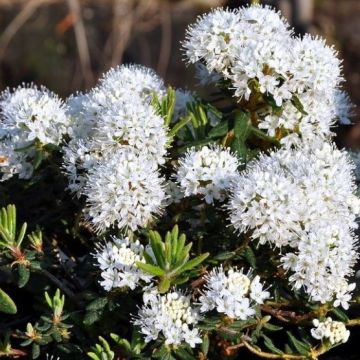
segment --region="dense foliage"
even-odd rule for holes
[[[209,99],[202,99],[193,91],[168,88],[152,70],[136,65],[120,66],[106,73],[95,88],[85,94],[77,93],[63,101],[49,90],[31,84],[4,91],[0,97],[0,163],[2,208],[0,212],[0,300],[1,324],[0,356],[11,357],[109,360],[114,359],[208,359],[250,356],[273,359],[315,359],[348,340],[351,326],[360,324],[360,319],[347,317],[356,314],[359,303],[354,275],[358,258],[357,219],[360,209],[353,163],[348,153],[337,148],[333,141],[335,124],[351,124],[352,107],[348,97],[342,90],[341,62],[334,50],[318,37],[296,37],[280,14],[268,7],[250,6],[233,11],[217,9],[199,18],[188,30],[183,46],[188,61],[195,64],[200,84],[208,89]]]

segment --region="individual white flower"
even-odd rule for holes
[[[129,287],[133,291],[140,281],[150,282],[151,277],[138,268],[136,264],[138,262],[146,262],[143,255],[144,251],[144,248],[139,241],[132,242],[127,238],[119,238],[113,237],[111,242],[107,242],[103,245],[99,245],[94,255],[98,266],[101,270],[101,275],[102,279],[100,282],[101,286],[107,291],[117,288]]]
[[[199,318],[199,314],[197,310],[191,306],[190,298],[177,291],[173,291],[163,295],[155,293],[144,298],[144,304],[139,310],[137,317],[133,320],[133,324],[139,326],[141,334],[145,335],[145,341],[148,342],[163,337],[165,338],[165,343],[169,345],[173,344],[178,345],[184,342],[193,347],[202,342],[198,329],[196,328]]]
[[[256,305],[261,303],[270,297],[270,293],[264,289],[258,276],[253,277],[250,273],[244,274],[243,269],[231,268],[226,272],[225,272],[222,267],[214,269],[207,275],[204,278],[206,282],[205,289],[200,297],[201,308],[201,312],[207,312],[216,309],[218,313],[223,313],[231,318],[245,320],[255,315],[256,311]]]
[[[57,146],[61,142],[69,124],[69,120],[66,114],[66,108],[62,101],[53,93],[43,87],[38,88],[31,85],[17,88],[13,90],[7,89],[0,96],[0,172],[2,175],[1,181],[7,180],[14,175],[17,174],[19,178],[28,179],[32,176],[33,169],[32,162],[36,154],[35,143],[42,145],[52,144]]]
[[[311,329],[311,334],[315,339],[323,341],[329,341],[331,345],[334,345],[347,342],[350,335],[350,331],[346,329],[345,324],[341,322],[332,320],[329,316],[325,321],[320,321],[317,319],[313,320],[313,325],[316,327]]]
[[[203,146],[200,150],[190,149],[183,158],[179,160],[179,165],[177,170],[176,179],[180,185],[184,192],[185,196],[196,195],[202,195],[207,203],[213,203],[215,200],[224,201],[226,194],[238,176],[239,161],[228,149],[218,146]]]
[[[352,172],[353,166],[345,152],[338,150],[331,144],[325,143],[315,148],[307,147],[293,150],[283,149],[268,155],[263,155],[257,160],[249,164],[247,169],[237,180],[229,207],[230,211],[230,219],[234,227],[241,232],[249,232],[252,239],[258,240],[260,244],[268,243],[275,247],[286,248],[281,259],[284,269],[292,271],[289,280],[295,289],[304,288],[312,300],[321,302],[336,301],[336,305],[347,307],[350,291],[347,285],[347,280],[352,273],[357,256],[357,239],[353,232],[356,227],[356,215],[359,210],[359,200],[355,194],[356,189]]]
[[[86,214],[91,223],[97,230],[101,232],[111,227],[124,228],[129,228],[134,231],[140,227],[146,226],[148,222],[161,212],[162,207],[162,203],[165,197],[163,186],[163,181],[158,174],[156,163],[144,155],[128,150],[124,150],[115,153],[104,161],[100,161],[97,165],[92,167],[88,172],[85,187],[83,192],[87,199]]]

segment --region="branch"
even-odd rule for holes
[[[90,57],[88,44],[86,34],[85,27],[82,19],[81,12],[81,6],[78,0],[67,0],[68,6],[72,15],[74,16],[75,20],[74,28],[75,36],[81,67],[82,73],[87,87],[91,86],[94,81],[93,73],[92,73]]]
[[[242,344],[252,353],[260,357],[260,358],[271,359],[295,360],[301,360],[306,359],[306,357],[301,355],[288,354],[284,354],[280,355],[266,352],[263,352],[260,348],[256,348],[251,345],[246,340],[242,339]]]
[[[1,62],[5,54],[7,48],[12,39],[23,25],[24,25],[40,6],[44,5],[44,4],[57,2],[59,0],[32,0],[34,1],[29,1],[24,5],[22,9],[14,18],[2,33],[0,40],[0,62]]]
[[[353,326],[359,326],[360,324],[360,318],[355,318],[357,319],[352,319],[348,320],[348,323],[347,321],[346,326],[352,327]]]

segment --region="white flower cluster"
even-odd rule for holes
[[[37,141],[39,146],[50,144],[57,145],[61,142],[63,135],[67,133],[67,129],[69,124],[69,119],[66,113],[66,108],[62,101],[53,93],[48,90],[44,87],[36,87],[32,85],[19,87],[13,90],[7,89],[0,96],[0,172],[2,175],[2,180],[6,180],[16,174],[18,174],[19,178],[27,179],[31,177],[33,170],[31,163],[36,153],[34,145]]]
[[[296,290],[303,287],[314,301],[324,302],[335,300],[334,306],[342,305],[345,309],[354,285],[347,285],[347,278],[353,273],[353,265],[357,258],[356,249],[356,238],[353,231],[357,226],[355,220],[359,210],[359,200],[355,195],[355,185],[352,173],[353,167],[345,152],[338,150],[331,144],[325,143],[320,146],[298,150],[283,149],[268,155],[263,155],[256,161],[249,164],[247,170],[238,179],[230,204],[230,219],[234,227],[241,232],[251,231],[251,237],[258,240],[260,244],[268,243],[283,250],[282,261],[284,268],[293,271],[290,280]]]
[[[310,140],[319,136],[325,139],[333,134],[330,129],[336,119],[343,123],[348,123],[351,116],[351,111],[348,97],[337,89],[342,82],[341,63],[334,49],[327,46],[324,40],[307,35],[302,38],[293,36],[288,24],[279,14],[267,6],[254,5],[233,11],[217,9],[199,18],[195,24],[189,27],[184,46],[189,61],[196,64],[200,62],[205,65],[209,74],[215,72],[231,83],[239,100],[247,101],[253,96],[262,96],[266,101],[271,101],[282,108],[274,110],[269,106],[256,110],[259,128],[263,129],[271,136],[277,135],[285,145],[297,144],[300,138]],[[304,111],[300,111],[296,103],[302,104]],[[205,83],[208,76],[204,74]]]
[[[221,267],[214,269],[204,278],[206,282],[205,289],[200,298],[201,308],[201,312],[207,312],[216,309],[218,313],[223,313],[233,319],[238,319],[245,320],[255,315],[257,305],[262,303],[270,297],[270,293],[263,289],[263,284],[261,284],[259,276],[253,277],[250,272],[244,275],[243,269],[231,268],[226,272]]]
[[[315,339],[323,341],[329,341],[331,345],[333,345],[347,342],[350,335],[350,331],[346,329],[346,327],[344,323],[337,321],[333,321],[331,317],[328,317],[325,321],[321,321],[321,322],[317,319],[313,320],[313,325],[316,327],[311,329],[311,334]]]
[[[176,179],[184,192],[185,196],[198,195],[204,197],[206,202],[210,204],[215,200],[224,201],[227,193],[239,175],[238,171],[239,163],[238,159],[226,148],[215,146],[203,146],[200,150],[190,149],[183,158],[179,160],[179,165],[177,170]]]
[[[101,286],[107,291],[117,288],[129,287],[133,291],[141,280],[145,282],[150,282],[151,276],[146,274],[136,266],[136,262],[146,262],[143,255],[144,251],[144,247],[138,241],[132,242],[127,238],[119,238],[113,237],[112,241],[99,246],[95,254],[97,265],[101,270],[101,275],[102,279],[100,282]]]
[[[110,227],[116,226],[120,229],[129,227],[133,232],[140,227],[144,227],[152,217],[160,213],[165,195],[163,187],[163,181],[159,176],[155,163],[149,160],[148,156],[141,154],[137,154],[132,151],[126,150],[115,153],[104,162],[100,161],[88,171],[87,181],[83,191],[87,200],[86,216],[100,233]]]
[[[164,163],[167,137],[163,119],[158,115],[150,103],[153,93],[157,93],[160,98],[164,93],[164,85],[161,79],[148,68],[132,65],[123,65],[106,73],[97,87],[87,94],[79,94],[68,99],[69,115],[72,119],[72,125],[69,132],[72,139],[64,149],[64,169],[69,179],[69,189],[79,197],[84,194],[87,199],[87,207],[86,211],[89,221],[100,231],[116,225],[118,228],[129,227],[133,230],[146,225],[151,218],[160,211],[160,204],[165,197],[161,180],[158,170],[158,165]]]
[[[161,335],[165,338],[165,343],[169,345],[171,344],[178,345],[184,342],[193,347],[202,342],[196,325],[199,319],[199,314],[197,310],[191,306],[190,297],[186,296],[179,292],[173,291],[164,295],[154,294],[146,294],[144,297],[144,304],[139,311],[136,319],[132,322],[140,328],[141,333],[145,335],[145,341],[148,342],[158,339]]]

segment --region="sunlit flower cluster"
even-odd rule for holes
[[[144,227],[152,218],[161,212],[162,204],[165,197],[165,193],[163,187],[163,182],[158,173],[155,163],[150,161],[147,156],[141,154],[137,154],[132,151],[121,151],[108,158],[106,162],[101,161],[89,170],[84,192],[87,200],[86,215],[98,232],[102,232],[111,227],[124,228],[129,228],[134,231],[140,227]]]
[[[87,198],[86,214],[88,219],[97,230],[102,231],[109,227],[116,226],[120,228],[128,227],[133,230],[146,225],[160,210],[160,205],[165,196],[157,166],[163,163],[166,150],[167,137],[163,119],[157,114],[150,101],[154,93],[161,97],[164,93],[164,85],[161,79],[149,69],[140,66],[130,65],[110,70],[100,81],[99,85],[87,94],[78,94],[68,99],[69,115],[72,120],[70,131],[71,140],[64,148],[64,168],[69,180],[69,189],[79,197],[83,195]]]
[[[280,150],[269,155],[262,155],[260,159],[248,165],[247,170],[238,179],[230,204],[230,219],[235,229],[244,232],[250,231],[250,237],[262,244],[268,243],[273,246],[283,249],[282,265],[294,273],[289,278],[295,289],[303,287],[313,300],[324,302],[342,298],[337,304],[347,308],[348,292],[352,290],[347,284],[346,280],[352,273],[356,256],[356,238],[353,231],[357,226],[355,220],[359,210],[359,200],[355,195],[355,185],[352,173],[353,167],[345,152],[335,149],[333,145],[325,143],[321,147],[296,150]]]
[[[217,146],[203,146],[200,150],[190,149],[180,161],[177,171],[176,179],[184,192],[185,196],[198,195],[204,197],[205,201],[210,204],[215,200],[224,201],[228,191],[238,176],[239,161],[228,149]]]
[[[128,287],[133,290],[138,286],[140,281],[148,283],[152,277],[142,272],[136,265],[137,262],[146,262],[143,256],[144,248],[138,241],[132,242],[127,238],[114,238],[111,241],[99,246],[94,256],[98,266],[101,270],[101,278],[100,285],[107,291],[118,288]]]
[[[41,146],[50,144],[55,145],[59,145],[67,131],[69,123],[69,119],[66,113],[66,108],[63,102],[53,93],[43,87],[31,86],[22,86],[13,90],[7,89],[0,96],[0,171],[2,175],[2,180],[6,180],[16,173],[21,178],[27,179],[31,177],[33,170],[32,162],[36,153],[36,146]]]
[[[123,66],[110,70],[101,80],[99,85],[87,94],[78,94],[68,99],[69,113],[72,120],[72,125],[69,131],[72,138],[64,150],[64,168],[70,180],[69,189],[80,197],[84,183],[84,176],[95,163],[100,159],[104,161],[115,152],[128,148],[148,155],[149,160],[162,164],[165,156],[167,139],[163,119],[157,115],[155,110],[150,103],[152,93],[157,93],[160,97],[164,92],[164,86],[162,80],[148,68],[133,65]]]
[[[221,267],[212,270],[209,274],[204,277],[205,282],[205,289],[200,298],[201,308],[201,312],[207,312],[216,309],[217,312],[222,313],[233,319],[238,319],[245,320],[255,315],[257,305],[262,303],[271,296],[267,290],[264,290],[263,285],[260,281],[259,276],[253,276],[250,272],[246,273],[241,269],[231,268],[226,271]]]
[[[280,138],[285,145],[297,145],[299,139],[311,140],[315,137],[329,138],[332,134],[330,127],[338,120],[342,123],[349,123],[352,115],[352,106],[347,95],[337,89],[342,81],[340,61],[337,57],[337,53],[332,47],[328,47],[323,39],[306,35],[302,37],[295,37],[285,19],[270,7],[257,5],[238,9],[233,11],[218,9],[200,17],[195,24],[189,27],[183,47],[190,62],[197,64],[204,79],[203,83],[208,83],[203,67],[205,66],[208,74],[217,73],[234,89],[234,94],[240,101],[252,103],[253,98],[261,98],[271,105],[256,109],[258,126],[270,135]]]
[[[320,321],[317,319],[313,320],[313,325],[316,327],[311,329],[311,334],[314,338],[323,342],[325,341],[329,341],[331,345],[348,342],[347,341],[350,335],[350,331],[346,329],[345,324],[341,322],[332,320],[329,316],[325,321]]]
[[[169,345],[171,344],[178,345],[184,342],[193,347],[202,342],[199,332],[196,326],[199,320],[199,314],[196,308],[192,307],[190,301],[190,297],[186,296],[179,292],[173,291],[164,295],[152,294],[144,297],[144,304],[140,309],[137,316],[133,321],[134,325],[139,326],[141,333],[145,335],[145,341],[157,340],[162,335],[165,339],[165,343]]]

